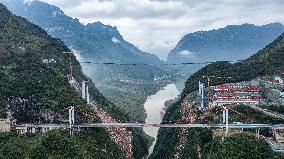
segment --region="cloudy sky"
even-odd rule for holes
[[[84,24],[97,21],[101,21],[102,23],[114,26],[117,26],[120,32],[126,40],[132,43],[142,50],[158,55],[160,58],[165,59],[170,51],[185,34],[201,30],[208,30],[223,27],[229,24],[253,23],[259,25],[274,22],[279,22],[284,23],[284,0],[41,0],[60,7],[67,15],[78,18]]]

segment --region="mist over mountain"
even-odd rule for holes
[[[75,115],[76,123],[99,122],[101,119],[95,115],[93,109],[81,96],[81,81],[89,81],[88,85],[91,99],[111,117],[121,121],[129,121],[129,117],[117,107],[103,96],[87,76],[83,74],[81,66],[75,56],[69,55],[62,53],[72,51],[59,39],[52,38],[45,30],[21,17],[16,16],[9,11],[5,6],[0,3],[0,91],[0,120],[7,118],[11,113],[17,124],[26,123],[63,123],[67,121],[68,117],[68,107],[75,106],[76,111]],[[80,134],[75,134],[71,137],[64,132],[47,132],[43,135],[22,136],[11,133],[0,133],[1,146],[0,151],[0,158],[78,158],[118,158],[126,158],[124,150],[114,139],[110,137],[110,133],[104,129],[99,128]],[[141,129],[132,129],[133,141],[133,154],[134,158],[140,158],[147,153],[149,144]],[[85,113],[80,112],[80,110],[94,114],[93,118],[87,118]],[[69,62],[72,62],[72,77],[70,74]],[[50,140],[48,136],[56,137],[56,140]],[[73,147],[72,150],[66,149],[66,145]],[[15,153],[17,150],[16,157],[12,157]],[[51,146],[46,146],[49,141]],[[20,141],[21,146],[17,145]],[[103,151],[107,154],[100,153]],[[26,144],[31,142],[34,144]],[[108,146],[108,150],[104,149]]]
[[[186,35],[181,39],[173,50],[169,53],[168,58],[168,62],[183,62],[208,61],[229,60],[233,61],[242,60],[249,57],[254,53],[267,45],[284,32],[284,26],[279,23],[272,23],[266,25],[258,26],[253,24],[231,25],[216,30],[204,31],[200,31],[192,33]]]
[[[46,121],[55,120],[60,121],[65,113],[63,109],[71,105],[79,105],[87,107],[87,102],[81,99],[79,83],[83,80],[90,80],[83,73],[79,63],[74,56],[70,57],[62,52],[71,50],[59,39],[53,38],[42,29],[36,25],[29,22],[25,19],[14,15],[8,11],[6,7],[0,4],[1,9],[0,26],[0,37],[1,41],[0,58],[0,82],[1,93],[0,102],[0,117],[3,117],[9,109],[16,111],[14,114],[18,122],[34,122],[39,120]],[[107,110],[115,114],[119,114],[119,111],[114,109],[114,106],[104,98],[91,81],[89,85],[91,98],[101,104]],[[72,63],[73,80],[67,78],[70,71],[69,62]],[[52,119],[42,117],[45,113],[49,112]],[[121,113],[119,116],[122,117]]]
[[[125,41],[117,29],[117,28],[97,22],[85,25],[81,24],[78,19],[70,17],[64,14],[64,12],[57,7],[43,2],[38,1],[26,2],[22,0],[0,0],[2,2],[15,14],[26,18],[30,21],[44,29],[53,37],[60,38],[68,46],[72,49],[81,53],[76,54],[77,58],[81,63],[84,73],[90,77],[95,83],[97,87],[102,93],[106,97],[119,107],[128,113],[133,115],[135,119],[143,120],[145,117],[143,105],[148,95],[156,92],[164,84],[160,84],[161,82],[154,80],[155,78],[166,74],[160,65],[162,61],[152,54],[143,52],[129,42]],[[137,65],[118,65],[120,64],[139,64]],[[106,65],[101,63],[116,63],[114,64]]]
[[[161,62],[155,55],[143,52],[134,46],[123,39],[116,27],[113,27],[109,25],[105,25],[100,22],[91,23],[86,25],[82,25],[78,20],[65,15],[63,11],[59,8],[55,6],[44,3],[39,1],[25,2],[22,0],[1,0],[11,11],[18,15],[26,18],[30,21],[38,25],[47,31],[51,36],[62,39],[67,45],[72,47],[72,49],[80,51],[86,54],[90,55],[98,62],[102,61],[105,62],[118,62],[125,63],[129,62],[136,63],[151,63],[155,64]]]

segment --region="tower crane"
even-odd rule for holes
[[[210,86],[210,82],[211,82],[213,78],[222,79],[223,78],[230,79],[233,77],[223,77],[212,75],[207,75],[209,76],[204,76],[201,78],[207,78],[207,84],[209,88]]]

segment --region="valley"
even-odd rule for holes
[[[146,103],[145,101],[144,107],[146,111],[147,115],[147,117],[145,121],[146,123],[150,123],[157,124],[162,122],[163,115],[165,110],[165,102],[169,100],[173,100],[178,97],[178,96],[180,92],[179,92],[174,84],[169,84],[161,90],[154,95],[148,97]],[[151,154],[155,145],[155,144],[157,137],[158,132],[158,128],[145,127],[143,129],[147,135],[151,136],[151,137],[155,138],[155,140],[152,145],[149,149],[149,154]]]
[[[146,159],[215,159],[219,158],[254,159],[283,159],[284,147],[284,26],[278,22],[256,24],[244,23],[233,25],[223,25],[217,29],[210,27],[204,31],[188,31],[181,36],[176,34],[179,39],[175,46],[172,41],[154,42],[146,46],[151,48],[157,45],[165,48],[171,46],[167,61],[160,60],[156,53],[144,52],[145,46],[135,46],[124,37],[125,31],[121,24],[133,26],[129,31],[137,30],[137,38],[141,31],[128,21],[134,17],[124,19],[116,26],[105,24],[99,21],[86,23],[76,17],[72,17],[63,11],[94,1],[72,2],[62,8],[40,0],[27,1],[23,0],[0,0],[0,159],[47,158]],[[150,4],[161,3],[181,3],[183,7],[187,6],[187,2],[173,1],[146,1]],[[158,24],[153,32],[163,32],[165,36],[170,34]],[[97,1],[108,5],[117,2],[111,1]],[[162,19],[167,19],[166,12],[162,11],[158,14],[166,14]],[[155,39],[153,33],[143,35],[148,36]],[[85,11],[94,9],[88,7]],[[155,8],[155,13],[160,8]],[[151,26],[149,20],[147,26]]]

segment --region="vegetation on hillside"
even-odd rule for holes
[[[54,131],[42,134],[19,135],[14,133],[0,133],[0,158],[10,159],[29,158],[37,159],[48,158],[54,158],[58,159],[62,158],[69,159],[80,159],[84,158],[89,159],[93,158],[100,159],[112,158],[119,159],[126,159],[125,155],[119,147],[109,138],[108,134],[105,129],[99,129],[101,128],[88,132],[76,133],[72,135],[69,135],[68,132],[60,131]]]
[[[28,20],[46,30],[48,34],[54,37],[59,38],[69,47],[81,52],[77,55],[82,62],[88,61],[93,63],[81,63],[85,74],[90,77],[102,94],[117,107],[128,114],[132,121],[144,121],[146,117],[145,111],[143,106],[148,96],[156,93],[159,89],[167,84],[168,80],[158,81],[153,80],[155,76],[161,76],[165,74],[164,68],[161,68],[159,64],[162,63],[155,55],[143,52],[133,45],[124,40],[124,39],[117,29],[117,28],[97,22],[85,25],[81,24],[78,19],[67,16],[60,8],[40,1],[34,1],[27,3],[23,0],[4,0],[3,3],[13,12],[17,15],[27,18]],[[102,65],[97,63],[106,63],[137,64],[139,65]],[[146,63],[150,65],[142,65]]]
[[[69,73],[69,62],[72,63],[73,75],[78,84],[83,80],[92,81],[83,74],[80,64],[73,55],[71,61],[69,61],[69,55],[61,53],[65,51],[70,51],[61,40],[52,38],[44,30],[22,18],[16,16],[12,14],[0,3],[0,91],[0,118],[5,118],[7,110],[11,110],[18,123],[35,122],[62,122],[66,120],[68,112],[66,108],[72,105],[80,108],[88,112],[92,111],[87,105],[86,101],[81,98],[80,94],[69,84],[67,76]],[[113,104],[104,98],[104,97],[95,87],[91,81],[89,87],[91,98],[113,117],[122,121],[130,121],[129,117]],[[141,130],[133,129],[134,154],[138,159],[145,155],[148,151],[149,144]],[[76,111],[76,122],[85,120],[84,116]]]
[[[47,35],[45,31],[22,18],[15,16],[8,11],[5,6],[0,5],[0,41],[0,56],[0,86],[1,90],[0,103],[0,111],[1,117],[5,117],[7,108],[14,110],[15,116],[19,122],[32,122],[36,119],[40,118],[39,114],[44,110],[55,112],[55,114],[64,114],[64,108],[73,105],[80,106],[86,109],[86,102],[81,99],[79,94],[72,88],[68,82],[67,76],[70,71],[68,67],[69,61],[69,55],[63,54],[64,51],[70,51],[60,39],[55,39]],[[114,106],[105,99],[91,83],[90,86],[90,90],[91,98],[95,99],[98,103],[112,114],[120,118],[124,118],[123,114],[116,110]],[[83,75],[80,65],[73,55],[71,59],[73,70],[73,76],[79,84],[83,80],[90,80],[85,76]],[[44,60],[48,60],[51,62],[44,62]]]
[[[205,147],[203,150],[202,155],[202,159],[221,159],[219,158],[228,159],[262,159],[266,158],[267,159],[271,159],[275,158],[272,150],[268,144],[263,140],[259,140],[254,137],[255,136],[251,136],[244,134],[237,134],[231,136],[224,139],[224,141],[220,140],[214,140],[211,142],[205,145]]]
[[[178,141],[178,134],[180,133],[181,129],[177,128],[160,128],[159,131],[157,138],[157,144],[156,144],[152,153],[149,157],[149,159],[162,159],[169,158],[167,159],[173,158],[173,156],[175,152],[175,146]]]
[[[233,64],[225,61],[216,62],[208,65],[198,71],[191,76],[189,78],[186,82],[185,87],[181,95],[181,99],[170,106],[167,110],[165,116],[164,114],[163,122],[176,122],[180,119],[180,115],[181,101],[189,94],[194,91],[198,89],[198,81],[202,81],[207,83],[207,79],[202,76],[215,76],[226,77],[216,80],[217,78],[211,81],[210,85],[216,85],[226,83],[238,82],[245,81],[249,81],[263,75],[273,75],[278,74],[284,72],[284,33],[274,41],[263,49],[258,52],[254,55],[247,59]],[[169,145],[171,151],[177,142],[171,142],[178,140],[179,132],[173,129],[166,131],[160,128],[157,143],[152,156],[155,156],[164,154],[164,150],[160,148],[163,145]],[[268,116],[258,115],[254,117],[261,122],[277,122],[275,123],[283,122],[278,120],[269,118]],[[255,116],[255,111],[240,108],[238,111],[247,111],[243,113],[254,113]],[[166,137],[171,134],[174,137],[169,140],[165,140]],[[172,158],[172,154],[166,153],[166,158]],[[235,152],[242,153],[241,149]],[[194,158],[194,155],[189,155],[190,156]],[[230,77],[232,78],[225,78]]]
[[[280,114],[284,114],[284,105],[270,105],[268,106],[264,105],[260,105],[261,108],[266,109],[270,111],[275,112]]]
[[[269,116],[246,106],[238,105],[234,106],[233,105],[232,109],[244,115],[242,116],[235,114],[237,113],[231,112],[230,111],[231,119],[231,120],[244,122],[249,123],[260,123],[267,124],[271,123],[276,124],[283,124],[284,122],[284,120],[282,119]]]
[[[212,75],[216,76],[225,77],[217,80],[216,79],[211,82],[211,85],[216,85],[224,83],[238,82],[245,81],[249,81],[259,76],[266,75],[272,75],[284,72],[284,33],[274,41],[263,49],[258,52],[247,59],[243,61],[232,64],[226,61],[216,62],[206,66],[194,74],[186,81],[185,88],[182,94],[184,97],[189,93],[198,88],[198,81],[201,80],[207,80],[202,78],[204,76],[208,76]],[[225,78],[227,77],[233,77],[231,78]]]

